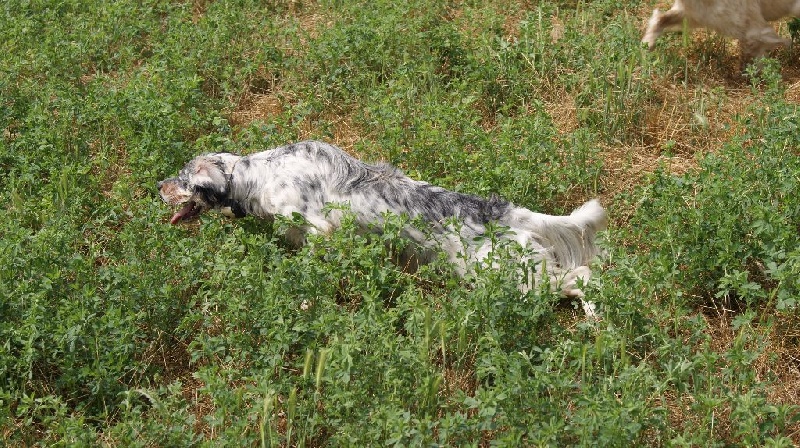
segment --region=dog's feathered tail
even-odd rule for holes
[[[601,231],[606,229],[608,221],[607,213],[598,200],[592,199],[573,211],[569,216],[565,217],[571,225],[563,227],[561,231],[565,234],[564,238],[566,243],[564,248],[559,248],[555,255],[563,267],[572,268],[590,264],[592,259],[597,255],[598,251],[595,241],[597,232]]]
[[[554,216],[531,212],[525,209],[516,209],[511,215],[509,225],[513,228],[524,229],[535,235],[533,240],[537,242],[554,257],[561,268],[566,269],[574,269],[580,266],[589,265],[598,252],[595,240],[597,232],[604,230],[607,225],[607,213],[597,200],[591,200],[574,210],[570,215],[560,216]]]

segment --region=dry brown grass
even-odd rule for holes
[[[285,108],[284,101],[276,95],[272,94],[260,94],[248,93],[243,96],[235,109],[229,113],[229,121],[231,125],[237,128],[241,128],[246,127],[255,122],[269,122],[282,114]]]
[[[293,104],[290,98],[277,94],[261,94],[249,93],[243,96],[238,106],[228,114],[229,122],[236,128],[243,128],[255,123],[269,123],[285,112],[292,109]],[[364,138],[364,131],[356,124],[352,114],[338,114],[334,111],[322,115],[316,120],[302,120],[296,130],[300,140],[313,139],[323,134],[323,130],[318,127],[316,123],[323,122],[331,125],[329,130],[332,134],[332,141],[342,148],[357,156],[355,145]]]
[[[800,403],[800,324],[797,319],[779,319],[770,330],[768,343],[769,355],[765,354],[760,357],[756,364],[760,376],[773,381],[768,389],[768,397],[772,402],[795,405]],[[788,427],[787,434],[796,444],[800,445],[800,422]]]

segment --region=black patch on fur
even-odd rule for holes
[[[224,186],[222,191],[216,188],[211,188],[207,186],[203,185],[197,185],[194,189],[196,194],[200,195],[203,201],[211,207],[215,207],[223,205],[228,200],[225,193],[226,188]],[[213,184],[212,187],[216,187]]]

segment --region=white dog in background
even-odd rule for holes
[[[642,41],[648,44],[649,49],[653,49],[656,41],[663,32],[683,30],[684,19],[689,28],[709,28],[724,35],[740,40],[742,67],[753,60],[780,46],[789,46],[792,41],[778,35],[769,22],[800,15],[800,0],[676,0],[670,10],[663,13],[655,9],[650,19]]]
[[[291,216],[295,213],[302,215],[308,224],[301,232],[329,233],[339,226],[344,212],[328,204],[346,204],[360,226],[367,231],[382,222],[384,213],[388,212],[423,221],[427,228],[421,229],[408,225],[402,234],[426,250],[443,250],[462,276],[471,263],[484,262],[492,250],[489,236],[485,238],[489,222],[508,228],[499,237],[516,242],[532,254],[524,261],[537,266],[524,275],[519,285],[523,292],[533,287],[537,278],[549,277],[551,287],[570,297],[581,298],[587,315],[595,316],[595,305],[584,300],[578,281],[588,282],[591,272],[588,266],[598,251],[595,242],[596,233],[607,226],[606,212],[596,200],[589,201],[567,216],[554,216],[532,212],[495,197],[487,199],[455,192],[407,177],[397,169],[387,164],[372,165],[361,162],[334,146],[321,142],[307,141],[245,156],[223,153],[204,154],[190,161],[177,176],[158,183],[159,194],[166,203],[181,207],[169,220],[174,224],[197,217],[206,210],[217,209],[230,216],[241,217],[249,215],[270,219],[276,215]]]

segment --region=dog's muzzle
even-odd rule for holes
[[[182,221],[187,221],[195,218],[201,214],[208,206],[194,199],[191,194],[187,191],[173,179],[168,179],[157,183],[159,194],[164,202],[171,205],[184,205],[170,218],[170,223],[174,225]]]
[[[205,211],[209,209],[217,209],[226,216],[233,218],[241,218],[246,216],[247,214],[243,207],[236,201],[229,199],[224,199],[218,202],[210,201],[201,194],[189,192],[177,179],[167,179],[156,183],[160,196],[165,203],[175,206],[183,206],[170,218],[170,224],[175,225],[184,221],[189,221],[196,218]]]
[[[173,226],[174,225],[182,221],[188,221],[193,219],[200,215],[206,208],[206,207],[192,200],[190,200],[179,210],[171,217],[170,222]]]

